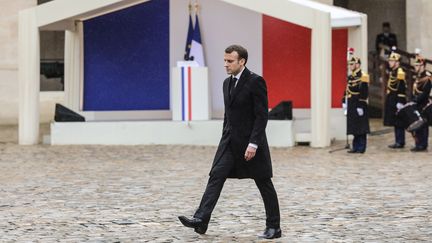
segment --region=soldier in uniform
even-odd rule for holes
[[[405,79],[405,73],[400,66],[400,56],[398,53],[392,52],[389,57],[388,61],[390,69],[389,78],[387,84],[386,93],[386,97],[384,115],[384,126],[393,126],[395,135],[395,143],[388,146],[389,148],[396,149],[403,148],[405,145],[405,131],[403,125],[403,121],[397,117],[397,111],[402,108],[406,103],[406,91],[407,87]]]
[[[352,147],[347,153],[363,153],[366,151],[367,135],[370,131],[369,127],[368,112],[368,88],[369,76],[361,71],[360,67],[361,63],[360,59],[356,57],[352,57],[348,64],[351,73],[348,77],[348,81],[343,100],[343,106],[347,111],[347,134],[350,134],[354,136]]]
[[[414,62],[416,74],[416,79],[413,85],[412,97],[411,102],[415,103],[417,107],[418,111],[422,111],[427,104],[429,100],[429,96],[431,88],[431,83],[432,75],[429,71],[425,70],[425,59],[419,55],[417,55]],[[428,146],[428,124],[425,124],[419,129],[412,133],[415,140],[415,146],[410,150],[414,152],[426,151]]]

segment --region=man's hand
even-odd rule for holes
[[[251,147],[253,146],[248,146],[245,152],[245,153],[244,157],[246,161],[250,161],[255,155],[256,153],[256,148]]]

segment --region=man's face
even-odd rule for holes
[[[349,68],[352,72],[356,70],[356,64],[354,63],[350,64],[349,63]]]
[[[383,32],[386,33],[390,33],[390,27],[385,26],[384,28],[383,26]]]
[[[237,52],[236,51],[232,51],[234,52],[224,54],[224,67],[226,68],[227,74],[232,75],[237,75],[241,70],[244,67],[245,61],[243,58],[239,60],[239,56]]]
[[[422,69],[423,65],[420,65],[416,64],[415,67],[415,71],[418,73],[422,72]]]
[[[388,63],[389,63],[389,67],[392,69],[395,69],[393,68],[398,67],[396,65],[397,61],[393,60],[389,60]]]

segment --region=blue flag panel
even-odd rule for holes
[[[169,0],[159,0],[157,1],[150,1],[88,20],[84,22],[84,98],[83,102],[85,111],[108,111],[131,110],[168,110],[170,102],[169,97]]]

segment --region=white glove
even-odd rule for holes
[[[357,112],[359,116],[363,116],[364,114],[364,110],[361,108],[357,108]]]
[[[343,111],[343,113],[346,117],[347,113],[347,104],[343,102],[342,105]]]
[[[397,103],[396,106],[398,110],[402,109],[404,105],[401,103]]]

